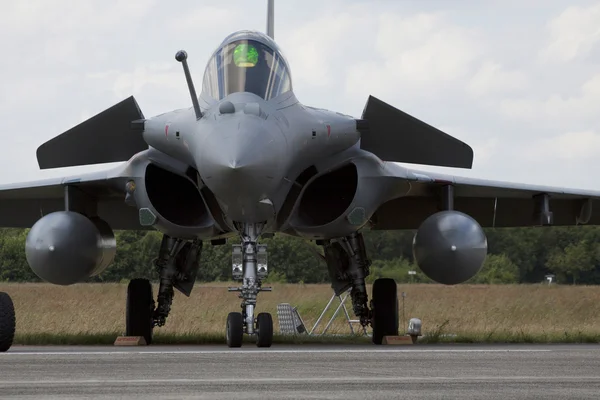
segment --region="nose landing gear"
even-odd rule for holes
[[[270,347],[273,339],[273,323],[272,316],[268,313],[260,313],[255,319],[254,314],[258,293],[262,291],[271,291],[271,287],[262,287],[262,280],[268,275],[266,245],[256,244],[261,232],[262,224],[243,224],[242,244],[233,246],[232,262],[233,280],[241,280],[242,286],[229,288],[229,292],[240,292],[239,296],[242,300],[241,307],[243,312],[231,313],[227,317],[226,334],[228,347],[241,347],[244,333],[256,336],[256,343],[258,347]]]

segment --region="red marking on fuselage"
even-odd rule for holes
[[[168,137],[168,133],[169,125],[167,125],[169,124],[165,125],[165,136]]]
[[[326,125],[328,134],[328,136],[329,138],[331,133],[331,129],[330,125]]]

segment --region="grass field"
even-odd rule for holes
[[[398,285],[399,294],[406,291],[404,322],[402,297],[399,298],[401,329],[405,328],[410,317],[419,317],[423,323],[423,332],[429,341],[542,342],[600,342],[600,287],[587,286],[507,285],[462,285],[450,287],[438,285],[414,285]],[[0,283],[0,290],[9,293],[13,299],[17,315],[17,332],[16,343],[110,343],[124,330],[126,285],[114,283],[104,284],[81,284],[65,287],[42,284],[18,284]],[[227,283],[197,284],[189,299],[176,291],[172,312],[165,326],[156,330],[157,342],[180,343],[219,342],[224,341],[224,329],[227,312],[239,310],[240,301],[235,293],[227,293]],[[273,291],[259,294],[258,310],[273,313],[277,333],[276,305],[280,303],[289,303],[297,307],[309,331],[333,293],[328,285],[273,284]],[[350,330],[340,314],[328,333],[348,334]],[[352,317],[351,304],[348,298],[347,305]],[[319,326],[324,327],[328,319]],[[329,340],[350,340],[346,338]]]

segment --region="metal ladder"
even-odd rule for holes
[[[326,334],[335,319],[342,309],[352,335],[356,334],[353,324],[360,324],[359,320],[351,319],[345,303],[352,289],[348,289],[344,294],[338,296],[334,293],[312,328],[307,334],[310,336],[316,335],[322,335]],[[287,303],[282,303],[277,306],[277,312],[281,334],[287,334],[306,333],[306,327],[296,308]],[[322,321],[337,297],[340,302],[333,315],[321,333],[317,334],[316,329]],[[369,336],[365,327],[361,327],[365,336]]]

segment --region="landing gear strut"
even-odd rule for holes
[[[395,281],[391,279],[377,279],[373,285],[373,300],[369,304],[365,279],[369,274],[370,261],[367,257],[362,233],[353,233],[352,235],[324,243],[325,259],[327,263],[333,289],[338,296],[351,288],[351,295],[354,313],[359,319],[362,326],[373,325],[373,343],[378,344],[382,343],[383,336],[392,335],[397,335],[399,323],[396,287]]]
[[[273,289],[266,287],[262,287],[262,280],[266,277],[268,272],[267,268],[266,245],[256,244],[262,229],[262,224],[244,224],[241,237],[242,241],[240,245],[234,245],[232,259],[234,280],[242,280],[242,287],[229,287],[229,292],[240,292],[239,296],[242,300],[241,307],[242,313],[230,313],[227,320],[226,333],[228,347],[241,347],[243,334],[256,335],[256,342],[258,347],[271,347],[273,335],[273,323],[271,315],[267,313],[260,313],[255,320],[254,314],[258,293],[262,291],[269,291]]]
[[[152,287],[148,279],[134,279],[129,283],[128,290],[126,312],[126,336],[143,336],[148,344],[152,343],[153,330],[154,326],[164,326],[169,315],[174,294],[174,288],[189,297],[193,288],[199,267],[199,260],[202,249],[202,241],[187,242],[164,235],[158,257],[155,262],[160,281],[158,292],[156,309],[152,291]]]

